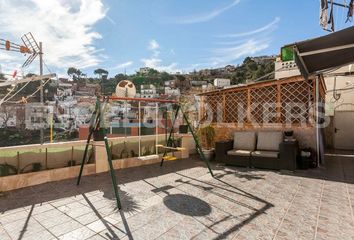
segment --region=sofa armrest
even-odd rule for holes
[[[298,145],[298,141],[285,141],[279,144],[279,153],[280,165],[281,169],[292,170],[292,171],[296,169],[296,163],[299,149]]]
[[[220,141],[215,143],[215,160],[218,161],[222,162],[225,158],[227,154],[227,150],[228,151],[233,149],[233,141],[231,140],[227,141]]]

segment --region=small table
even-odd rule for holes
[[[215,143],[215,161],[219,162],[223,162],[226,160],[224,160],[226,156],[227,151],[233,148],[233,141],[231,140],[227,140],[225,141],[219,141]]]
[[[280,144],[281,152],[284,153],[284,154],[280,156],[280,165],[281,163],[280,169],[284,169],[293,171],[296,170],[297,166],[297,158],[299,150],[299,145],[297,140],[291,140],[287,141],[284,141]]]

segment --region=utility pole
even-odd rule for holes
[[[43,86],[43,80],[40,80],[40,100],[42,111],[42,116],[40,119],[40,127],[41,125],[40,132],[40,143],[43,144],[44,142],[44,128],[43,123],[44,111]],[[43,74],[43,55],[42,46],[42,42],[39,42],[39,54],[40,72],[40,76],[44,75]]]

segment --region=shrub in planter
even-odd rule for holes
[[[17,173],[17,171],[16,167],[13,166],[6,163],[2,164],[0,164],[0,177],[3,176],[13,175]]]
[[[210,125],[205,127],[199,128],[199,129],[197,133],[198,135],[198,137],[202,146],[202,150],[207,160],[211,160],[213,158],[214,154],[215,135],[215,129],[211,126]]]
[[[42,166],[42,164],[38,162],[37,163],[33,163],[32,166],[32,170],[33,172],[37,172],[41,170]]]
[[[34,162],[36,163],[31,163],[27,165],[20,170],[20,173],[35,172],[37,172],[41,170],[42,168],[42,164],[39,162]],[[30,166],[31,168],[31,170],[26,171],[26,168],[27,170]]]
[[[182,138],[180,137],[176,138],[172,138],[173,146],[180,147],[181,147],[182,143]]]
[[[72,160],[68,161],[67,165],[68,167],[75,166],[76,165],[76,161]]]

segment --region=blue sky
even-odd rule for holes
[[[107,69],[111,76],[126,71],[131,74],[140,67],[147,66],[171,72],[179,71],[188,72],[194,69],[213,68],[230,64],[240,64],[246,56],[270,55],[277,54],[282,45],[323,35],[328,33],[322,30],[319,25],[319,0],[301,0],[296,1],[288,0],[270,0],[266,1],[254,0],[151,0],[147,1],[137,0],[79,0],[71,1],[67,0],[49,1],[32,0],[23,5],[23,15],[28,14],[34,23],[26,25],[28,21],[18,19],[8,11],[0,12],[3,17],[0,24],[15,22],[15,26],[0,27],[0,33],[13,39],[18,39],[23,31],[32,31],[37,38],[43,41],[47,51],[46,59],[49,68],[63,74],[68,66],[79,67],[90,76],[97,66]],[[344,24],[346,13],[341,9],[335,11],[338,29],[349,26]],[[1,4],[0,9],[8,9],[15,4],[20,4],[20,0],[4,0]],[[13,56],[3,55],[0,59],[2,65],[14,60]],[[41,18],[36,21],[32,16],[45,16],[46,21]],[[26,29],[16,28],[17,22],[19,26],[25,25]]]

